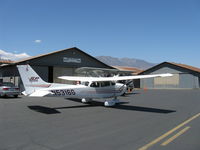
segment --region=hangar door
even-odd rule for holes
[[[179,86],[179,74],[172,74],[174,75],[170,77],[166,77],[162,78],[160,77],[154,78],[154,88],[178,88]]]
[[[65,80],[59,79],[57,78],[60,76],[73,76],[74,74],[74,70],[76,69],[72,68],[58,67],[54,67],[53,70],[53,82],[55,83],[59,83],[72,84],[73,82]]]

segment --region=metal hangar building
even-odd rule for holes
[[[172,77],[160,78],[141,79],[140,82],[140,86],[141,88],[158,89],[195,89],[200,88],[200,69],[195,67],[190,66],[183,64],[174,63],[168,62],[164,62],[160,64],[159,64],[140,73],[139,72],[140,75],[147,74],[153,74],[168,73],[172,73],[173,75]]]
[[[61,83],[66,83],[67,81],[56,78],[63,75],[73,76],[78,74],[74,71],[78,68],[83,67],[91,67],[109,69],[115,69],[112,67],[107,65],[86,53],[79,49],[75,47],[71,48],[57,51],[50,53],[37,56],[28,58],[21,61],[14,62],[6,65],[1,65],[0,70],[0,79],[4,82],[12,82],[16,85],[20,85],[21,83],[16,65],[21,65],[28,64],[32,66],[33,68],[39,75],[44,81],[52,83],[52,82]]]

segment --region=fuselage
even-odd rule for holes
[[[42,91],[47,91],[51,93],[47,96],[60,96],[68,98],[87,98],[91,99],[95,98],[96,99],[101,98],[105,98],[116,97],[122,95],[126,90],[126,85],[120,83],[116,83],[114,84],[110,82],[105,83],[105,82],[95,82],[87,84],[81,85],[83,84],[78,85],[74,85],[58,84],[51,84],[48,88],[40,89]]]

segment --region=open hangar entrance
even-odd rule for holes
[[[140,86],[141,88],[158,89],[196,89],[200,88],[200,69],[190,66],[182,64],[168,62],[164,62],[162,63],[157,65],[140,73],[141,75],[144,74],[154,74],[167,73],[171,73],[174,75],[171,77],[159,78],[141,79],[140,82]]]
[[[6,65],[2,65],[0,68],[0,76],[3,82],[13,82],[15,85],[22,86],[22,83],[19,77],[19,74],[16,65],[24,65],[29,64],[38,74],[44,81],[52,83],[52,82],[59,83],[67,83],[67,81],[62,80],[57,78],[57,77],[66,75],[67,76],[71,76],[78,75],[75,70],[78,68],[83,67],[89,67],[109,69],[116,69],[112,67],[107,65],[86,53],[79,49],[75,47],[71,48],[57,51],[50,53],[37,56],[28,58],[23,60],[11,63]]]

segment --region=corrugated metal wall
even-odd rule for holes
[[[163,88],[161,89],[170,88],[178,88],[180,80],[179,79],[180,75],[179,77],[179,74],[175,74],[171,77],[160,78],[160,77],[152,79],[154,80],[154,88],[159,88],[157,89]]]
[[[192,74],[188,74],[184,73],[185,74],[181,74],[180,77],[180,82],[179,87],[182,88],[199,88],[199,82],[198,84],[199,80],[198,82],[199,78],[198,77]]]
[[[73,84],[73,82],[65,80],[60,79],[57,77],[62,76],[73,76],[74,74],[74,70],[76,69],[72,68],[60,67],[54,67],[53,70],[53,82],[56,83],[62,83],[69,84]]]

